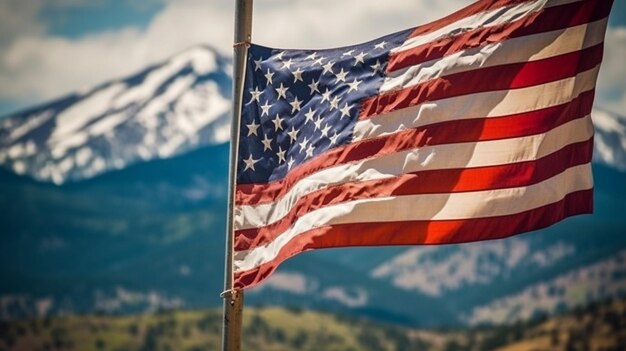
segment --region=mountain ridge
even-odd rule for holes
[[[230,126],[231,60],[207,45],[196,45],[175,55],[160,63],[154,64],[130,76],[105,82],[85,91],[71,94],[10,115],[0,119],[0,165],[12,172],[39,180],[59,184],[84,180],[141,162],[172,157],[207,145],[223,143],[229,140]],[[626,172],[626,118],[596,105],[592,114],[596,133],[594,144],[594,161]]]
[[[231,80],[230,75],[230,61],[208,46],[197,46],[184,51],[161,63],[149,67],[135,75],[101,84],[83,93],[77,93],[4,118],[0,120],[0,164],[18,174],[26,174],[40,181],[48,181],[57,184],[84,179],[132,164],[158,158],[166,158],[192,150],[205,145],[224,142],[228,139]]]
[[[47,306],[43,315],[90,312],[104,308],[115,313],[137,312],[172,307],[193,307],[217,305],[222,287],[226,180],[223,176],[228,164],[228,144],[217,144],[171,158],[140,163],[81,182],[71,182],[60,186],[40,182],[5,171],[0,171],[0,219],[7,230],[2,233],[3,245],[0,256],[0,279],[6,283],[0,288],[1,312],[8,318],[31,315],[40,309],[36,306]],[[285,262],[267,283],[247,294],[248,304],[294,304],[411,325],[462,325],[475,308],[503,299],[539,282],[556,279],[563,274],[587,267],[626,248],[626,238],[619,234],[624,225],[623,218],[613,214],[624,195],[609,186],[624,180],[621,172],[596,164],[594,168],[598,182],[596,194],[599,201],[595,215],[576,217],[543,231],[491,242],[431,247],[354,248],[320,250],[306,253]],[[561,248],[561,260],[549,260],[530,269],[524,264],[518,264],[468,284],[449,285],[447,274],[434,275],[414,290],[395,285],[392,277],[402,269],[385,276],[375,276],[376,269],[413,250],[432,257],[430,269],[436,273],[439,265],[446,271],[445,255],[456,254],[489,264],[498,264],[491,247],[512,247],[526,247],[526,256],[543,252],[534,248],[545,247],[544,257],[553,254],[551,247]],[[447,287],[435,295],[426,293],[432,284]],[[478,269],[467,273],[466,277],[484,274]],[[189,191],[203,196],[187,197]],[[417,270],[415,276],[430,273]],[[212,188],[220,191],[206,190],[207,183]],[[507,251],[501,257],[508,258]]]
[[[578,308],[551,318],[543,318],[533,321],[495,327],[477,327],[462,329],[421,329],[380,322],[291,306],[280,308],[256,307],[245,309],[242,326],[242,344],[244,349],[263,350],[360,350],[371,351],[426,350],[438,351],[467,350],[471,351],[492,350],[504,351],[511,350],[576,350],[603,351],[622,350],[626,337],[626,301],[620,299],[593,304],[584,309]],[[189,310],[176,309],[171,311],[158,311],[145,315],[118,316],[109,314],[53,317],[44,319],[36,318],[0,323],[0,348],[9,350],[38,349],[51,345],[70,350],[157,350],[178,349],[183,350],[218,349],[220,344],[221,312],[217,309]]]

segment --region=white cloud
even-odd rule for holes
[[[275,47],[306,47],[313,48],[343,46],[365,41],[396,31],[404,29],[439,18],[472,1],[466,0],[442,0],[434,2],[407,0],[374,1],[368,2],[357,0],[344,1],[328,0],[306,1],[307,0],[291,1],[286,7],[284,1],[271,0],[263,2],[264,7],[256,6],[253,27],[253,37],[255,41]]]
[[[234,10],[232,1],[181,0],[169,0],[164,8],[144,30],[131,27],[86,35],[77,39],[70,39],[46,35],[41,24],[25,31],[24,26],[5,24],[0,28],[7,38],[14,38],[0,53],[0,98],[19,100],[44,100],[88,87],[113,78],[129,74],[198,43],[208,43],[227,53],[231,52]],[[359,42],[409,27],[424,21],[434,19],[464,5],[470,0],[448,0],[431,3],[421,2],[416,4],[414,0],[394,0],[394,6],[379,2],[363,2],[359,0],[321,0],[313,1],[301,0],[287,1],[267,0],[256,4],[253,25],[253,37],[255,42],[278,47],[327,47],[345,45]],[[20,12],[19,23],[34,23],[41,5],[23,6],[3,13]],[[2,0],[0,4],[21,3]]]
[[[0,61],[0,96],[11,99],[20,99],[31,97],[38,99],[46,99],[90,86],[112,78],[129,74],[142,68],[147,64],[159,61],[174,53],[194,44],[209,41],[209,36],[205,34],[209,29],[210,8],[202,1],[179,1],[168,4],[164,11],[157,15],[145,30],[130,27],[88,35],[75,39],[41,35],[23,35],[12,43],[2,54]]]
[[[27,34],[43,34],[44,26],[34,20],[41,9],[43,4],[39,1],[22,1],[0,0],[0,48],[4,47],[12,41],[15,37]]]
[[[626,27],[614,27],[607,30],[605,41],[605,49],[603,62],[598,81],[598,100],[601,105],[622,115],[626,115],[626,68],[624,64],[624,58],[626,58]]]
[[[92,34],[75,39],[71,39],[46,35],[45,26],[36,24],[37,13],[42,9],[43,0],[23,1],[0,0],[0,99],[20,101],[39,101],[56,97],[78,89],[84,89],[113,78],[125,76],[198,43],[207,43],[230,55],[233,35],[234,1],[178,0],[167,0],[162,11],[156,15],[145,29],[129,27]],[[253,42],[275,47],[323,48],[353,44],[439,18],[467,4],[472,0],[451,0],[429,1],[397,0],[364,2],[360,0],[290,0],[266,0],[255,3],[253,27]],[[626,73],[622,62],[626,54],[626,27],[608,29],[605,60],[598,87],[601,104],[618,111],[626,111]],[[76,6],[86,0],[53,0],[60,6]]]

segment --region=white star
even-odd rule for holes
[[[284,87],[282,82],[281,81],[280,87],[275,89],[278,95],[278,99],[279,98],[283,97],[282,98],[286,99],[286,93],[288,89],[287,87]]]
[[[253,159],[252,155],[251,153],[248,159],[244,159],[243,162],[245,163],[245,167],[244,172],[249,169],[251,169],[252,171],[256,171],[255,170],[254,164],[258,162],[261,159]]]
[[[261,140],[261,141],[264,146],[264,147],[263,151],[270,150],[271,150],[271,143],[272,139],[268,138],[267,135],[265,135],[263,140]]]
[[[303,72],[299,66],[296,71],[291,73],[294,75],[294,83],[298,81],[303,81],[302,74]]]
[[[323,71],[322,74],[329,73],[333,73],[332,69],[333,65],[333,63],[329,61],[329,62],[322,66],[323,67]]]
[[[292,165],[293,165],[294,161],[293,157],[290,157],[290,160],[286,163],[288,163],[288,169],[291,169]]]
[[[341,113],[341,118],[346,117],[350,117],[350,111],[351,107],[349,107],[347,103],[346,103],[343,108],[340,109]]]
[[[297,111],[300,111],[301,107],[301,105],[300,104],[304,101],[298,100],[297,95],[295,98],[294,96],[294,101],[290,102],[291,107],[292,105],[292,109],[291,113],[293,113]]]
[[[278,158],[278,163],[281,164],[285,162],[286,162],[285,155],[286,151],[282,150],[282,149],[279,145],[279,150],[276,154]]]
[[[316,132],[319,129],[321,129],[321,125],[322,121],[321,117],[318,117],[314,123],[315,128],[314,129]]]
[[[328,100],[329,102],[330,100],[330,96],[331,94],[327,87],[325,92],[321,94],[322,96],[322,101],[321,101],[322,103]]]
[[[262,58],[257,59],[259,60],[254,60],[255,67],[255,71],[263,69],[262,68],[261,66]]]
[[[355,61],[354,65],[356,66],[356,65],[360,63],[364,63],[364,58],[367,54],[363,52],[362,52],[354,57]]]
[[[280,52],[276,55],[276,59],[278,60],[282,60],[283,56],[285,53],[286,52],[282,51]]]
[[[292,143],[296,141],[297,140],[297,136],[298,132],[292,125],[292,130],[287,133],[288,134],[290,138]]]
[[[261,106],[262,111],[261,116],[265,115],[269,115],[269,111],[271,107],[271,106],[267,100],[264,105]]]
[[[283,67],[280,69],[290,69],[291,65],[293,64],[292,59],[290,59],[288,60],[283,62]]]
[[[384,48],[386,44],[386,43],[387,42],[384,41],[380,42],[381,43],[375,45],[374,47],[378,49],[384,49]]]
[[[254,119],[251,124],[247,124],[246,127],[248,128],[248,132],[247,136],[254,135],[258,136],[257,131],[260,125],[255,123],[257,122]]]
[[[309,142],[305,136],[303,140],[303,141],[299,143],[299,145],[302,151],[306,151],[304,150],[306,149]]]
[[[358,86],[363,82],[361,81],[357,81],[356,77],[351,83],[348,83],[349,88],[350,87],[348,92],[356,91],[358,90]]]
[[[317,56],[317,52],[313,52],[313,53],[309,55],[304,59],[309,60],[315,60]]]
[[[306,150],[306,153],[307,157],[312,157],[313,155],[314,147],[311,145],[309,145]]]
[[[339,135],[335,132],[333,136],[329,138],[330,140],[330,144],[331,146],[337,143],[337,138],[338,140]]]
[[[330,103],[331,110],[338,108],[338,103],[339,105],[340,99],[336,96],[334,96]]]
[[[350,50],[348,51],[343,53],[342,56],[342,57],[345,56],[352,56],[354,52],[354,50]]]
[[[374,65],[370,65],[371,68],[373,69],[374,73],[379,72],[382,67],[382,66],[378,59]]]
[[[311,82],[308,86],[310,89],[310,94],[313,95],[315,91],[316,92],[318,93],[320,92],[318,87],[319,83],[319,80],[315,81],[313,78]]]
[[[315,115],[314,111],[310,108],[309,107],[309,111],[306,113],[305,114],[306,119],[305,122],[306,123],[310,121],[313,122],[313,117],[314,119]]]
[[[332,128],[327,124],[325,124],[324,128],[321,129],[321,134],[323,137],[327,137],[328,135],[328,131]]]
[[[317,64],[321,66],[322,66],[323,61],[325,58],[323,57],[319,57],[321,58],[317,58],[313,63],[313,64]]]
[[[251,97],[250,101],[247,103],[252,103],[253,101],[260,102],[259,98],[263,92],[264,91],[259,90],[257,86],[254,90],[250,91]]]
[[[264,75],[270,85],[272,84],[272,78],[274,74],[273,71],[272,73],[268,67],[267,71],[268,72]]]
[[[281,130],[283,129],[282,124],[283,118],[280,118],[279,114],[276,114],[276,118],[271,121],[274,123],[275,127],[275,131],[278,131],[280,128]]]
[[[336,83],[340,81],[343,82],[347,81],[346,80],[346,77],[348,73],[343,70],[343,68],[341,68],[341,71],[335,74],[336,78]]]

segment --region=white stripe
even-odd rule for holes
[[[239,230],[266,226],[279,220],[289,213],[299,198],[318,190],[347,182],[355,182],[389,178],[403,174],[419,171],[441,169],[451,169],[509,164],[537,159],[552,153],[569,144],[588,140],[593,134],[593,126],[588,116],[564,124],[546,133],[525,137],[488,141],[449,144],[421,147],[324,169],[300,180],[280,199],[271,203],[235,206],[234,221],[235,230]]]
[[[601,20],[564,29],[514,38],[486,45],[457,52],[447,56],[408,67],[397,71],[391,72],[382,85],[379,91],[384,92],[402,89],[440,77],[463,72],[506,64],[536,61],[577,51],[602,43],[608,19]]]
[[[553,7],[570,3],[579,2],[583,0],[537,0],[503,7],[494,9],[490,11],[482,12],[463,18],[440,29],[417,36],[408,39],[403,45],[392,50],[391,53],[407,50],[433,41],[443,37],[452,36],[481,27],[491,27],[510,22],[538,11],[544,8]]]
[[[429,194],[385,197],[353,201],[325,207],[303,215],[289,229],[267,245],[235,253],[235,267],[237,272],[250,270],[276,258],[281,248],[300,234],[313,229],[330,225],[354,223],[409,221],[414,220],[456,220],[511,215],[534,209],[560,201],[569,193],[593,188],[590,163],[573,167],[547,180],[530,186],[513,188],[472,192],[444,194]]]
[[[354,129],[353,141],[359,141],[395,133],[404,130],[441,122],[465,119],[496,117],[528,112],[567,103],[571,101],[582,93],[594,89],[599,70],[599,66],[589,70],[579,73],[574,77],[530,87],[478,93],[426,102],[421,104],[375,116],[357,122]]]

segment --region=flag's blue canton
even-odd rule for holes
[[[281,179],[292,169],[331,148],[351,142],[353,127],[358,117],[361,100],[377,94],[383,80],[389,51],[403,42],[409,32],[405,31],[367,43],[345,48],[325,50],[278,50],[252,45],[249,50],[243,98],[243,106],[239,140],[239,158],[237,183],[261,183]]]

